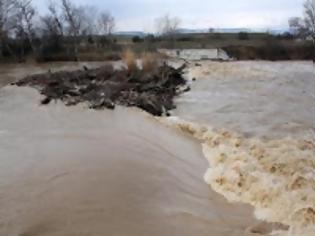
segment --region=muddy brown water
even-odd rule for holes
[[[137,110],[119,108],[114,111],[92,111],[80,106],[68,108],[61,104],[53,104],[46,107],[38,106],[39,95],[35,90],[27,88],[11,88],[1,89],[0,116],[0,135],[1,141],[0,160],[0,235],[74,235],[223,235],[250,235],[245,233],[246,229],[256,224],[250,208],[228,204],[225,200],[210,189],[203,180],[203,175],[206,169],[207,163],[201,152],[200,144],[190,138],[162,125]]]
[[[301,61],[279,62],[255,61],[223,63],[204,62],[199,66],[193,66],[188,73],[188,77],[197,78],[197,82],[192,84],[192,89],[189,93],[183,94],[177,99],[178,107],[173,114],[177,116],[182,120],[175,124],[186,132],[193,133],[203,144],[203,152],[209,162],[209,168],[205,177],[206,182],[214,189],[231,201],[247,203],[255,207],[255,214],[257,218],[274,222],[280,222],[286,225],[290,225],[290,232],[277,233],[276,235],[305,236],[313,236],[315,231],[315,191],[314,187],[315,179],[315,69],[313,62]],[[208,127],[200,129],[200,125]],[[218,128],[225,131],[218,132]]]
[[[294,137],[301,138],[315,138],[315,65],[310,61],[288,61],[280,62],[258,61],[240,61],[223,63],[217,62],[203,62],[201,67],[197,66],[192,66],[187,75],[190,78],[198,78],[198,83],[192,83],[192,90],[188,93],[184,93],[177,100],[178,108],[172,114],[183,119],[212,126],[218,128],[223,128],[238,132],[249,137],[272,138]]]
[[[39,106],[40,96],[37,91],[29,88],[3,87],[0,91],[0,235],[25,236],[130,235],[194,235],[233,236],[256,235],[249,231],[257,232],[263,235],[269,232],[267,225],[254,228],[259,223],[255,218],[251,207],[228,202],[220,195],[213,191],[203,178],[209,166],[198,141],[173,128],[167,127],[137,109],[130,109],[119,107],[114,111],[92,111],[81,105],[69,108],[60,103]],[[289,76],[294,68],[298,75],[302,67],[307,76],[313,74],[308,63],[292,63],[287,76],[279,75],[290,79],[283,81],[283,91],[287,85],[288,93],[306,90],[308,101],[300,101],[302,116],[287,116],[285,112],[281,117],[267,116],[269,111],[262,106],[258,115],[253,110],[256,104],[268,104],[274,112],[291,105],[292,100],[280,99],[283,104],[271,105],[272,91],[264,96],[259,92],[248,95],[245,80],[257,80],[257,82],[250,82],[247,89],[251,89],[271,86],[269,81],[277,82],[279,68],[284,68],[283,64],[261,62],[244,64],[231,63],[223,64],[211,63],[199,68],[190,68],[188,76],[199,79],[193,86],[193,90],[178,99],[178,109],[174,113],[182,118],[220,128],[224,127],[258,137],[265,136],[275,137],[288,135],[313,136],[312,130],[307,127],[313,126],[312,114],[312,80],[303,74],[301,82],[291,81]],[[8,83],[19,76],[37,71],[34,66],[25,68],[3,69],[10,77],[3,83]],[[303,124],[293,130],[288,129],[270,129],[270,124],[275,125],[281,123],[281,118],[286,122],[299,122]],[[258,117],[263,116],[266,121],[260,122]],[[264,74],[271,80],[260,82],[265,79]],[[228,108],[222,110],[220,106]]]

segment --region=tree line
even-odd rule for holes
[[[312,40],[315,44],[315,0],[306,0],[304,3],[304,16],[302,17],[293,17],[289,19],[289,25],[292,33],[303,38]]]
[[[47,8],[42,15],[36,8],[31,0],[0,0],[0,61],[13,60],[18,61],[22,61],[29,55],[34,55],[39,58],[44,58],[51,55],[61,53],[73,60],[77,60],[80,53],[83,49],[82,44],[89,44],[101,49],[118,47],[115,43],[115,39],[111,36],[115,28],[115,19],[108,10],[101,10],[89,5],[79,5],[73,0],[49,0],[47,3]],[[310,40],[315,44],[315,0],[304,0],[304,17],[294,17],[289,19],[289,25],[292,33],[297,37]],[[156,19],[156,31],[162,38],[175,44],[175,36],[178,35],[181,22],[179,18],[166,15]],[[247,35],[240,34],[239,39],[248,39]],[[156,36],[150,35],[147,40],[151,42]],[[134,38],[135,43],[144,39],[141,38]]]
[[[79,5],[70,0],[50,0],[47,4],[47,13],[41,16],[31,0],[0,0],[0,59],[11,58],[18,60],[22,60],[26,54],[31,53],[37,55],[45,53],[66,50],[75,57],[77,57],[79,50],[79,45],[84,37],[91,41],[95,35],[101,36],[98,43],[103,45],[109,35],[111,35],[115,27],[115,19],[107,10],[98,11],[95,7]],[[64,47],[67,45],[66,49]]]

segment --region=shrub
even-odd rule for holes
[[[212,36],[211,37],[214,39],[222,39],[223,38],[221,33],[214,33],[210,35]]]
[[[153,43],[157,41],[158,41],[160,40],[153,35],[154,34],[151,34],[147,35],[144,39],[146,42]]]
[[[144,41],[144,39],[138,36],[134,36],[132,39],[132,42],[135,43],[140,43]]]
[[[128,49],[124,51],[122,57],[124,63],[126,64],[127,68],[129,71],[133,71],[137,70],[138,66],[137,68],[137,62],[135,53],[132,50]]]
[[[185,42],[194,41],[192,37],[180,37],[176,40],[179,41]]]
[[[112,42],[111,41],[107,36],[100,36],[97,40],[97,44],[101,47],[103,47],[111,45]]]
[[[87,39],[87,42],[90,44],[94,44],[95,43],[93,37],[94,36],[89,35]]]
[[[271,61],[280,60],[312,60],[314,57],[314,47],[312,43],[294,44],[286,44],[276,40],[268,40],[265,44],[258,46],[230,46],[222,48],[227,52],[229,56],[239,60],[252,60],[256,59],[265,60],[273,60]]]
[[[294,39],[294,35],[289,32],[285,32],[282,34],[277,35],[277,39],[292,40]]]
[[[141,57],[142,67],[143,70],[147,72],[151,72],[155,70],[157,68],[158,62],[158,58],[157,54],[149,53],[143,53]]]
[[[246,32],[240,32],[238,35],[238,39],[241,40],[249,40],[249,34]]]

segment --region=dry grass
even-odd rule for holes
[[[141,57],[142,65],[143,72],[144,71],[149,72],[155,70],[157,67],[159,63],[157,54],[151,53],[143,53]]]
[[[145,52],[144,54],[143,52],[139,58],[141,62],[141,69],[145,72],[151,72],[155,70],[158,67],[159,63],[159,56],[155,53]],[[139,69],[137,61],[137,56],[131,49],[127,49],[123,52],[122,57],[123,62],[126,64],[126,65],[129,71],[134,71]]]
[[[122,58],[127,67],[129,71],[134,71],[138,69],[137,64],[137,59],[135,54],[132,50],[128,49],[124,51],[122,55]]]

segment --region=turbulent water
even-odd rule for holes
[[[40,236],[133,235],[210,235],[216,236],[272,235],[311,236],[315,230],[315,144],[314,140],[315,94],[315,69],[310,62],[286,62],[282,63],[260,62],[214,63],[204,62],[201,67],[192,65],[187,72],[188,79],[197,78],[197,82],[192,82],[192,91],[181,96],[178,100],[178,109],[173,112],[176,117],[158,120],[135,109],[118,108],[114,111],[91,111],[82,105],[70,108],[58,103],[47,106],[39,106],[40,95],[35,90],[28,88],[5,87],[0,90],[0,235]],[[254,219],[254,209],[256,218],[275,224],[262,223]]]
[[[275,138],[282,137],[315,137],[315,66],[310,62],[262,62],[249,61],[245,62],[217,63],[203,63],[203,67],[192,67],[189,71],[188,78],[197,78],[198,82],[192,84],[192,91],[183,95],[177,100],[178,108],[173,114],[186,120],[209,125],[214,127],[227,129],[235,131],[249,137],[271,137]]]
[[[230,202],[241,202],[250,204],[255,207],[255,211],[257,218],[270,222],[278,222],[291,227],[285,232],[277,232],[281,235],[308,236],[314,235],[315,229],[315,114],[315,68],[312,63],[302,62],[284,62],[280,63],[264,62],[239,62],[230,64],[224,63],[204,63],[201,69],[195,68],[190,70],[190,77],[199,77],[199,82],[194,85],[191,93],[183,95],[179,100],[179,109],[175,112],[178,116],[196,122],[194,123],[178,120],[172,123],[202,141],[204,155],[209,160],[210,167],[205,176],[206,182],[210,184],[213,189],[226,197]],[[200,122],[206,125],[201,127]]]
[[[176,120],[166,120],[166,123],[179,128],[181,130],[190,134],[202,142],[203,152],[209,162],[210,166],[205,176],[205,180],[214,190],[223,195],[231,202],[237,202],[248,203],[255,207],[255,213],[257,218],[268,222],[277,222],[282,224],[278,231],[273,232],[274,235],[280,235],[309,236],[314,235],[315,229],[315,158],[315,140],[310,140],[280,139],[265,141],[257,139],[248,139],[224,130],[219,131],[184,121]]]

